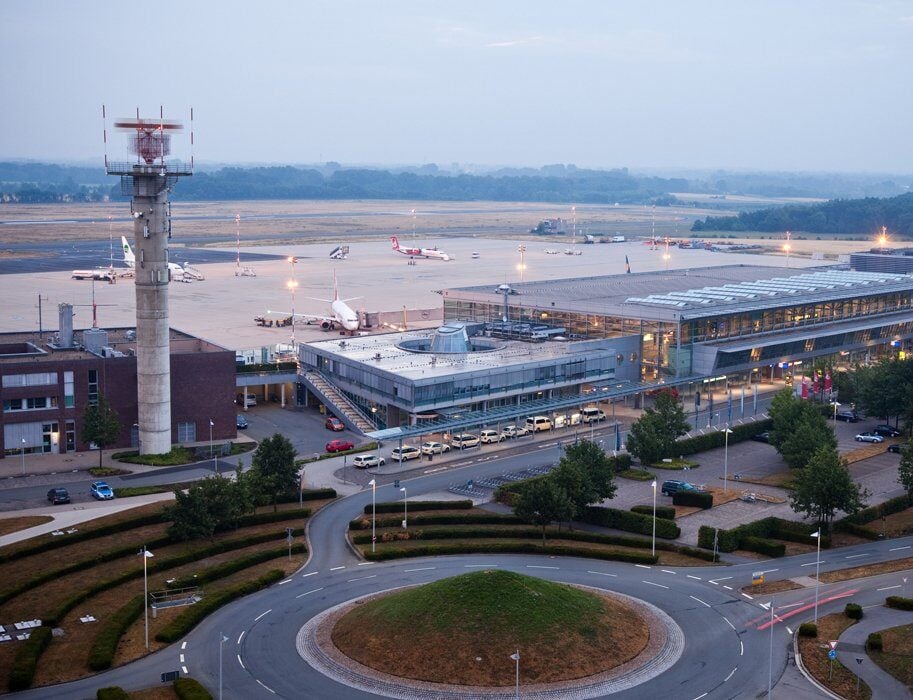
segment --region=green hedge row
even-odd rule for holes
[[[722,552],[731,552],[739,548],[747,549],[743,542],[750,537],[756,539],[793,541],[809,545],[817,545],[817,539],[810,536],[815,529],[814,525],[770,517],[739,526],[730,530],[718,529],[708,526],[699,527],[698,546],[707,549],[713,549],[715,531],[718,532],[718,550]],[[826,549],[831,545],[830,536],[821,536],[821,548]]]
[[[408,507],[409,513],[413,512],[443,510],[468,510],[473,508],[473,504],[472,500],[458,500],[454,501],[408,501]],[[375,513],[393,513],[402,512],[404,508],[404,501],[396,501],[394,502],[379,502],[375,504]],[[372,514],[372,506],[369,504],[364,507],[364,513],[368,515]]]
[[[885,605],[888,607],[901,610],[913,610],[913,598],[909,598],[898,596],[890,596],[886,598]]]
[[[725,432],[717,430],[677,441],[675,450],[678,455],[689,455],[717,448],[722,448],[725,444]],[[729,445],[748,440],[755,435],[772,429],[773,423],[772,419],[765,419],[744,424],[730,426],[731,432],[728,439]]]
[[[130,700],[130,695],[123,689],[117,686],[113,686],[111,687],[101,688],[96,691],[96,700]]]
[[[409,526],[473,524],[501,524],[506,525],[523,524],[522,520],[514,515],[490,513],[484,514],[418,514],[413,517],[410,506]],[[349,522],[349,530],[371,530],[371,517],[361,516]],[[399,527],[401,518],[399,516],[375,518],[375,528]]]
[[[581,520],[587,523],[613,529],[647,535],[652,535],[654,524],[653,517],[618,509],[588,506],[585,510]],[[656,536],[665,539],[677,539],[681,532],[679,527],[672,521],[665,519],[657,519],[655,525]]]
[[[10,670],[8,682],[9,690],[14,692],[27,689],[31,686],[37,666],[38,660],[52,639],[52,631],[50,626],[42,626],[31,630],[29,639],[24,642],[17,652]]]
[[[240,583],[219,593],[205,598],[201,601],[189,607],[181,613],[156,635],[156,640],[165,643],[172,643],[185,635],[207,616],[221,607],[241,597],[258,591],[284,578],[285,574],[280,570],[271,570],[256,580]]]
[[[749,551],[755,552],[772,557],[781,557],[785,555],[785,544],[762,538],[753,536],[746,536],[741,539],[740,548]]]
[[[289,550],[287,545],[283,547],[255,552],[243,557],[233,559],[206,569],[195,576],[189,576],[182,579],[177,579],[166,585],[169,590],[173,590],[200,585],[227,577],[237,572],[288,554]],[[293,554],[306,552],[306,546],[301,543],[293,543],[291,550]],[[304,533],[301,529],[293,532],[293,536],[299,536]]]
[[[658,505],[655,509],[655,514],[657,518],[669,520],[674,520],[675,518],[676,512],[674,507]],[[654,509],[652,505],[637,505],[630,508],[631,512],[652,517],[654,513]]]
[[[877,540],[881,538],[881,534],[870,528],[863,525],[859,525],[854,523],[842,522],[837,522],[834,526],[836,530],[849,534],[871,540]]]
[[[385,548],[372,553],[366,551],[365,556],[368,560],[377,561],[414,557],[440,556],[473,553],[513,553],[584,557],[605,560],[620,561],[639,564],[655,564],[659,558],[646,553],[611,551],[602,551],[568,546],[552,545],[543,546],[532,543],[484,543],[434,544],[405,548]]]
[[[318,489],[303,489],[301,497],[302,501],[334,499],[338,495],[335,489],[331,488],[322,488]],[[281,504],[284,503],[296,503],[300,500],[297,491],[292,493],[280,495],[276,502]],[[271,499],[268,504],[272,504]]]
[[[905,494],[904,495],[890,499],[880,504],[863,509],[853,514],[847,516],[835,523],[835,527],[843,531],[845,524],[863,525],[879,519],[885,516],[897,513],[913,507],[913,495]]]
[[[89,668],[95,671],[105,670],[111,666],[119,641],[130,625],[142,616],[144,609],[144,597],[140,595],[131,599],[113,614],[102,627],[101,631],[97,634],[89,652],[88,663]]]
[[[254,526],[287,520],[292,520],[309,517],[312,511],[308,508],[304,508],[300,510],[287,510],[272,512],[255,513],[242,517],[239,521],[239,528]]]
[[[182,677],[174,680],[173,687],[179,700],[213,700],[213,696],[209,693],[203,685],[193,678],[187,677]]]
[[[697,507],[704,509],[710,509],[713,505],[713,497],[711,493],[699,491],[679,491],[673,494],[673,505]]]

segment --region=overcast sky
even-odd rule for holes
[[[142,113],[186,118],[194,106],[196,159],[211,162],[473,163],[534,166],[560,162],[592,167],[726,167],[770,170],[913,171],[913,0],[736,1],[467,1],[299,2],[214,0],[137,2],[1,0],[0,9],[0,158],[63,160],[102,158],[101,103],[107,103],[109,117]],[[109,119],[109,155],[125,155],[125,137],[111,134]],[[175,143],[177,156],[189,152],[189,144]]]

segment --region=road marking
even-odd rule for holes
[[[330,570],[330,571],[334,571],[343,569],[347,568],[344,566],[339,566],[335,567],[331,567]]]
[[[558,570],[559,568],[560,567],[552,566],[551,566],[529,565],[527,565],[527,568],[542,569],[549,569]]]
[[[790,627],[786,626],[786,628],[789,634],[791,635],[793,634],[793,630]]]
[[[801,601],[796,603],[783,605],[778,606],[780,610],[783,610],[799,606],[803,604]]]
[[[727,585],[723,585],[723,589],[724,588],[728,590],[733,590],[732,587]]]
[[[244,635],[246,631],[242,631],[239,635],[238,639],[237,640],[237,644],[240,645]]]
[[[818,560],[818,561],[806,563],[801,565],[803,567],[826,563],[824,560]]]
[[[255,679],[258,684],[268,691],[273,694],[275,694],[275,691],[274,691],[263,683],[258,679]]]
[[[657,587],[660,587],[665,589],[669,589],[669,586],[664,585],[644,580],[642,580],[642,582],[649,585],[653,585]]]
[[[290,578],[279,582],[278,586],[279,585],[283,585],[287,583],[291,582],[292,579]]]
[[[778,567],[773,569],[760,571],[762,572],[759,572],[763,574],[779,571]]]
[[[897,551],[901,550],[910,549],[912,545],[906,545],[908,546],[903,546],[889,549],[889,551]]]
[[[724,680],[724,682],[726,682],[731,679],[731,678],[734,674],[736,671],[738,667],[735,667],[730,673]]]
[[[187,643],[188,642],[184,641],[181,646],[181,650],[182,650],[186,649]]]
[[[749,600],[753,600],[753,597],[745,593],[740,594]]]
[[[717,581],[713,580],[709,580],[708,582],[713,585],[719,585],[719,583]]]
[[[185,675],[185,676],[190,674],[186,666],[182,666],[182,670]]]
[[[430,474],[446,470],[448,468],[446,467],[441,467],[437,468],[423,471],[423,474]]]
[[[669,574],[675,574],[678,572],[662,569],[660,570],[663,572]]]
[[[359,566],[371,565],[376,562],[367,561],[369,562],[363,562],[356,564]]]
[[[723,617],[724,621],[734,630],[736,630],[736,629],[732,622],[725,617]]]
[[[710,583],[715,584],[722,581],[731,579],[734,577],[730,576],[726,576],[728,577],[723,577],[715,579],[709,580]]]
[[[587,573],[605,576],[610,577],[618,577],[616,576],[618,575],[609,573],[594,571],[587,571]]]
[[[740,640],[740,656],[743,656],[744,654],[744,645],[742,640]]]
[[[237,659],[241,667],[246,670],[246,667],[245,667],[241,658],[240,654],[237,654]]]
[[[695,696],[694,700],[700,700],[708,695],[708,693],[706,692],[696,697]]]
[[[709,608],[713,606],[700,599],[692,595],[693,596],[688,596],[690,597],[694,600]]]
[[[900,585],[895,585],[893,586],[876,589],[877,593],[879,591],[883,591],[895,589],[901,587]]]
[[[296,596],[296,599],[324,589],[323,587],[315,589],[314,589],[301,594]],[[239,639],[239,644],[240,642],[240,637]]]
[[[319,573],[318,571],[314,571],[306,574],[304,574],[300,577],[304,578],[315,575]]]
[[[254,619],[254,622],[258,621],[263,617],[269,613],[273,609],[268,609],[268,610],[262,613]]]
[[[496,567],[499,565],[495,564],[480,564],[478,565],[464,565],[464,568],[481,568]]]
[[[846,559],[850,559],[862,557],[871,555],[868,553],[861,553],[863,554],[850,555],[845,557]]]
[[[635,564],[635,567],[647,569],[651,569],[652,567],[647,565]]]
[[[186,663],[185,662],[185,656],[184,654],[180,654],[179,658],[179,662],[182,664]]]
[[[421,568],[409,569],[404,570],[404,572],[413,572],[418,571],[433,570],[437,567],[425,567]]]
[[[685,576],[688,578],[698,580],[704,580],[700,577],[698,577],[690,574]]]
[[[375,575],[369,575],[371,576],[360,577],[347,580],[347,582],[352,582],[374,578],[377,576]]]

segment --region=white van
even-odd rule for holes
[[[572,414],[561,414],[555,415],[553,422],[553,427],[556,429],[567,426],[579,425],[582,421],[582,417],[581,413],[574,413]]]
[[[606,420],[606,415],[601,409],[594,407],[587,407],[581,410],[582,419],[584,423],[599,422]]]
[[[611,237],[611,242],[616,243],[625,242],[625,239],[626,240],[624,235],[616,235]]]
[[[552,428],[552,422],[547,416],[534,416],[526,418],[526,426],[529,431],[535,433],[535,432],[551,430]]]

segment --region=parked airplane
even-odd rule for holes
[[[200,271],[190,267],[186,262],[184,266],[169,261],[168,268],[173,279],[180,281],[202,280],[205,279],[203,275]],[[128,268],[136,270],[135,254],[126,238],[122,235],[121,239],[124,256],[124,262]]]
[[[287,318],[303,319],[306,324],[319,324],[324,331],[340,328],[351,333],[359,329],[360,325],[357,313],[349,307],[346,302],[359,298],[339,299],[336,276],[334,271],[334,296],[333,300],[312,298],[317,301],[325,302],[330,304],[331,315],[327,316],[297,313],[289,313],[281,311],[267,311],[267,314],[280,314]]]
[[[449,254],[436,248],[406,248],[400,247],[397,237],[393,236],[391,239],[394,251],[412,257],[420,257],[438,259],[446,261],[450,261],[452,258]]]

